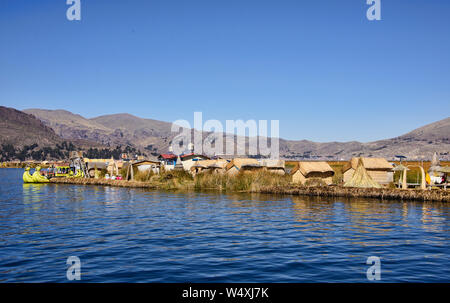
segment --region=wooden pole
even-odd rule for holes
[[[130,168],[131,172],[130,173],[132,182],[134,179],[134,172],[133,167],[133,163],[131,160],[130,164]]]

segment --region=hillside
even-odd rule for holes
[[[81,139],[92,141],[108,146],[113,147],[117,145],[124,145],[136,146],[143,150],[147,147],[147,151],[157,153],[163,148],[166,150],[170,141],[171,132],[170,131],[171,123],[148,119],[139,118],[129,114],[121,114],[107,115],[89,119],[83,117],[64,110],[27,109],[23,111],[38,118],[46,125],[54,129],[56,133],[63,138],[68,140]],[[158,152],[154,146],[159,146]]]
[[[424,126],[414,130],[404,135],[399,137],[406,140],[408,139],[417,140],[426,140],[424,141],[430,140],[449,141],[450,133],[450,117]]]
[[[72,129],[75,131],[89,130],[90,125],[83,124],[83,119],[80,115],[77,119],[62,119],[61,117],[69,118],[67,117],[78,116],[65,111],[54,111],[36,110],[43,116],[42,121],[33,115],[11,108],[0,106],[0,161],[21,160],[67,159],[70,151],[75,150],[86,150],[91,156],[102,155],[111,156],[112,153],[118,155],[125,150],[114,148],[109,149],[94,140],[87,140],[83,138],[77,138],[71,139],[60,136],[55,132],[51,125],[57,130]],[[59,117],[62,121],[52,124],[49,123],[53,116]],[[70,129],[65,123],[70,124]]]
[[[94,118],[90,120],[103,126],[109,129],[111,135],[131,144],[150,149],[157,146],[167,148],[171,137],[173,137],[171,130],[171,123],[148,119],[141,118],[128,114],[116,114],[112,115],[106,115]]]
[[[429,159],[434,152],[438,152],[442,159],[450,159],[450,117],[442,120],[432,123],[416,129],[404,135],[393,138],[366,143],[355,142],[346,142],[316,143],[309,141],[285,141],[287,149],[285,153],[285,157],[299,158],[311,155],[323,158],[336,159],[348,159],[354,156],[383,157],[388,158],[392,158],[396,155],[404,155],[411,159]]]
[[[25,113],[12,108],[0,106],[0,144],[10,144],[18,146],[30,145],[39,142],[39,145],[43,146],[47,146],[62,142],[62,140],[54,131],[51,127],[47,126],[40,120],[31,115]]]
[[[34,115],[43,121],[48,126],[53,128],[58,135],[65,139],[85,139],[111,146],[118,144],[128,144],[136,147],[148,154],[155,154],[167,152],[169,144],[175,135],[170,131],[171,123],[137,117],[129,114],[118,114],[102,116],[90,119],[65,111],[58,111],[32,109],[24,111]],[[280,156],[287,159],[318,159],[339,160],[348,159],[354,156],[376,156],[388,158],[392,158],[396,155],[404,155],[411,159],[428,159],[435,151],[440,153],[442,159],[448,159],[450,155],[450,117],[424,126],[408,133],[394,138],[365,143],[355,141],[349,142],[336,142],[320,143],[304,140],[297,141],[280,139]]]
[[[65,139],[74,140],[81,139],[96,142],[100,144],[109,145],[120,144],[124,143],[122,139],[115,137],[109,128],[76,114],[63,110],[28,109],[23,111],[38,118],[46,125],[52,128],[56,134]]]

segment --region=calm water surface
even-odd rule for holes
[[[222,195],[215,193],[182,193],[90,186],[22,184],[22,169],[0,169],[0,282],[66,282],[66,261],[69,256],[78,256],[81,260],[81,281],[88,282],[367,282],[366,272],[369,267],[366,263],[368,256],[379,256],[381,260],[381,282],[450,282],[450,251],[449,247],[450,209],[448,204],[437,203],[385,202],[375,200],[292,197],[278,197],[262,195]]]

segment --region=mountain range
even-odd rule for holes
[[[63,110],[27,109],[22,112],[11,108],[0,107],[0,143],[13,143],[21,145],[25,144],[38,143],[42,145],[51,145],[65,140],[76,143],[76,146],[90,147],[114,148],[119,145],[123,146],[130,145],[148,155],[155,155],[168,152],[169,144],[177,134],[171,132],[172,123],[137,117],[126,113],[100,116],[95,118],[88,118]],[[438,152],[442,160],[450,158],[450,117],[445,119],[429,124],[397,137],[366,143],[354,141],[350,142],[339,142],[319,143],[305,140],[297,141],[280,139],[280,157],[287,159],[307,159],[346,160],[354,156],[383,157],[391,159],[398,155],[403,155],[413,160],[430,159],[434,152]],[[203,134],[204,138],[209,134]]]

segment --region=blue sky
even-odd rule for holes
[[[20,0],[1,0],[0,5],[0,104],[20,109],[31,108],[65,109],[87,117],[126,112],[142,117],[168,121],[180,119],[193,120],[193,111],[203,111],[203,119],[245,119],[280,119],[280,136],[289,139],[307,139],[317,141],[370,141],[400,135],[415,128],[450,116],[450,0],[382,0],[382,20],[369,22],[366,17],[367,5],[364,0],[278,0],[181,0],[139,1],[81,0],[81,21],[67,21],[65,0],[42,1]]]

